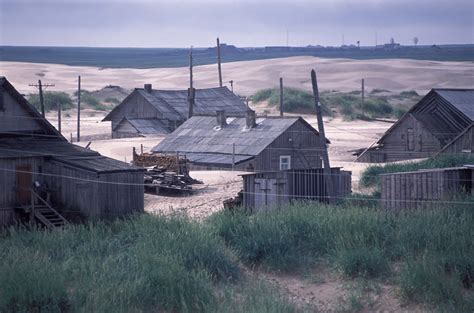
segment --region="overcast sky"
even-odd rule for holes
[[[389,41],[391,37],[403,44],[412,44],[413,37],[417,35],[420,44],[474,43],[474,1],[470,0],[255,0],[158,0],[152,1],[122,0],[0,0],[0,45],[131,47],[206,47],[214,45],[216,36],[221,36],[221,41],[242,47],[251,46],[286,45],[288,29],[290,45],[341,45],[343,41],[348,45],[360,39],[361,45],[374,45],[377,36],[379,44]]]

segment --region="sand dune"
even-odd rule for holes
[[[368,89],[387,89],[391,91],[416,90],[422,93],[434,87],[474,87],[474,62],[441,62],[398,59],[364,60],[336,59],[325,59],[313,57],[292,57],[288,58],[223,63],[223,78],[225,83],[233,79],[236,93],[243,95],[249,95],[260,89],[278,85],[278,77],[284,77],[285,85],[302,88],[310,90],[310,69],[316,68],[318,75],[321,90],[351,91],[360,88],[360,79],[364,78]],[[6,76],[20,92],[28,93],[36,91],[27,85],[41,78],[46,82],[55,84],[55,90],[64,90],[70,92],[76,89],[77,75],[81,75],[83,88],[90,90],[99,89],[109,84],[130,88],[140,87],[145,83],[152,83],[154,88],[167,89],[188,88],[188,68],[126,69],[117,69],[71,66],[52,64],[9,62],[0,62],[0,75]],[[194,75],[196,88],[215,87],[218,81],[216,65],[195,66]]]

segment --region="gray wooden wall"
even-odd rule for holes
[[[30,157],[31,158],[0,159],[0,223],[0,227],[8,226],[14,223],[16,218],[14,208],[17,202],[16,191],[16,166],[31,165],[32,175],[31,185],[35,180],[40,179],[38,172],[41,166],[43,166],[44,162],[42,158],[38,158]]]
[[[37,119],[33,117],[18,104],[15,99],[12,98],[9,93],[3,91],[4,103],[4,110],[0,110],[0,133],[4,132],[8,133],[21,132],[30,132],[42,130],[43,126],[38,123]]]
[[[388,209],[396,209],[415,208],[423,206],[431,206],[440,201],[447,201],[457,192],[461,190],[467,189],[472,192],[473,177],[473,169],[458,168],[454,169],[444,169],[426,170],[414,172],[385,174],[381,176],[381,206]]]
[[[369,150],[357,160],[360,162],[365,162],[376,163],[412,159],[425,158],[433,156],[442,149],[442,146],[438,139],[434,136],[418,121],[411,115],[408,115],[383,139],[383,146],[376,150]],[[414,144],[414,148],[411,152],[408,148],[408,128],[413,128]]]
[[[283,206],[295,201],[303,201],[307,200],[325,202],[327,201],[327,192],[325,184],[323,169],[307,169],[303,170],[298,170],[263,172],[245,175],[243,177],[243,207],[250,208],[256,210],[264,210]],[[342,200],[351,193],[351,172],[346,171],[342,171],[338,168],[331,168],[332,177],[337,200]]]

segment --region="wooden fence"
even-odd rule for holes
[[[415,208],[422,206],[428,206],[436,204],[437,202],[450,200],[454,194],[460,191],[472,192],[472,187],[474,183],[474,168],[468,167],[460,167],[456,168],[445,168],[386,174],[381,175],[381,203],[383,208],[392,209]]]

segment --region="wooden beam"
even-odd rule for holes
[[[283,116],[284,110],[284,106],[283,89],[283,78],[280,78],[280,102],[279,106],[280,112],[280,116]]]
[[[77,113],[77,142],[80,142],[80,119],[81,101],[81,76],[78,76],[78,94]]]
[[[221,63],[221,59],[220,44],[219,38],[217,38],[217,60],[218,66],[219,82],[219,86],[221,87],[223,86],[222,79]]]
[[[324,169],[323,173],[324,173],[325,182],[328,196],[328,200],[330,204],[335,203],[336,200],[333,186],[332,175],[329,160],[325,133],[322,115],[321,105],[319,96],[319,92],[317,82],[316,73],[314,69],[311,72],[312,86],[315,103],[316,113],[317,117],[320,142],[322,158],[323,158]]]

